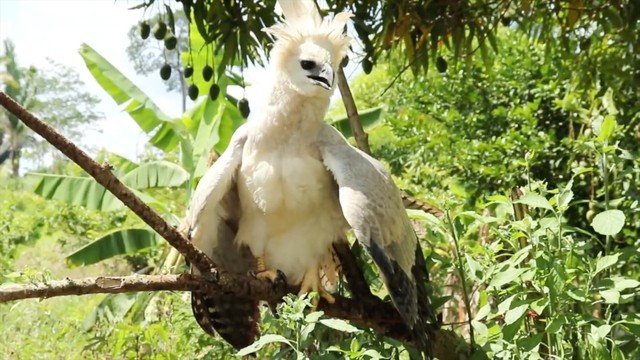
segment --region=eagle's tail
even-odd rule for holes
[[[240,297],[233,294],[218,294],[211,296],[198,292],[193,292],[191,298],[192,308],[195,319],[201,328],[206,332],[213,336],[217,333],[226,341],[236,349],[240,349],[252,344],[258,334],[258,324],[259,314],[257,301],[244,297]]]

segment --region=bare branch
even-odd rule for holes
[[[192,245],[177,229],[171,226],[111,173],[111,168],[108,164],[100,165],[74,144],[54,129],[36,117],[12,99],[5,93],[0,90],[0,104],[19,119],[26,125],[54,146],[88,173],[99,183],[120,200],[154,230],[164,238],[203,273],[211,272],[215,266],[211,260],[203,253]]]

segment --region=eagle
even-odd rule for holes
[[[329,302],[335,301],[329,289],[336,278],[337,263],[331,249],[334,243],[347,241],[347,233],[351,230],[376,264],[393,303],[412,334],[418,347],[427,353],[433,336],[432,330],[437,321],[431,308],[427,288],[428,276],[422,251],[403,205],[400,193],[387,170],[380,162],[349,144],[342,134],[324,121],[336,83],[336,73],[352,41],[344,32],[351,14],[341,13],[322,19],[313,0],[279,0],[286,21],[265,29],[275,40],[269,59],[272,80],[261,111],[236,130],[226,150],[205,173],[193,193],[186,218],[188,236],[194,245],[225,270],[243,274],[252,273],[259,278],[285,282],[290,286],[299,288],[301,294],[313,291]],[[258,302],[229,293],[213,295],[193,292],[192,307],[197,323],[209,334],[218,333],[235,348],[251,345],[257,334]]]

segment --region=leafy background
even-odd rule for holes
[[[471,2],[461,17],[452,7],[459,2],[425,2],[428,12],[421,12],[420,2],[407,2],[418,15],[408,18],[387,2],[326,1],[331,9],[349,8],[356,14],[354,30],[360,44],[351,55],[365,71],[350,84],[369,133],[373,153],[388,165],[400,187],[447,212],[444,218],[413,210],[408,212],[422,241],[443,322],[475,345],[473,358],[517,358],[634,359],[640,356],[639,292],[640,286],[640,152],[638,7],[634,2],[560,1]],[[115,173],[170,222],[177,225],[191,191],[206,167],[225,147],[233,131],[245,121],[227,87],[243,83],[241,67],[259,59],[259,44],[246,41],[248,35],[224,38],[231,12],[209,12],[213,18],[205,19],[201,7],[184,8],[194,19],[189,32],[190,45],[168,53],[175,68],[194,67],[195,75],[184,81],[201,89],[198,100],[179,117],[170,119],[140,89],[91,47],[84,45],[79,52],[97,82],[149,137],[149,151],[135,161],[104,152],[98,158],[113,164]],[[23,282],[104,274],[154,273],[185,270],[181,259],[120,203],[64,158],[20,178],[4,173],[0,190],[0,283]],[[220,358],[239,354],[219,339],[206,336],[193,321],[187,296],[176,293],[150,294],[142,293],[23,301],[0,305],[0,324],[13,340],[0,343],[0,354],[9,358]],[[263,308],[261,339],[240,354],[258,352],[260,358],[409,358],[416,353],[396,341],[309,310],[310,298],[288,297],[274,314]],[[233,2],[231,11],[260,12],[258,18],[273,19],[272,3]],[[367,278],[377,296],[387,295],[368,259],[361,256]],[[339,103],[327,118],[346,135],[351,135]],[[38,97],[20,80],[4,82],[16,94]],[[206,64],[218,64],[213,80],[205,81],[199,73]],[[169,20],[167,8],[154,4],[157,15],[145,21]],[[17,127],[4,127],[2,140],[23,134]],[[222,91],[214,100],[206,95],[214,82]],[[5,61],[4,73],[28,74],[28,69],[10,68]],[[250,31],[259,24],[250,23],[233,31]],[[226,6],[221,2],[209,1],[196,6]],[[185,97],[185,86],[171,85]],[[206,33],[217,24],[221,32]]]

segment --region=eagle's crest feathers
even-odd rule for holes
[[[330,45],[329,51],[332,55],[332,63],[337,66],[346,54],[352,39],[344,34],[345,25],[352,15],[345,11],[332,17],[328,16],[322,19],[313,0],[279,0],[283,13],[285,22],[262,30],[270,34],[277,40],[271,53],[272,62],[278,58],[282,58],[298,49],[306,40]]]

